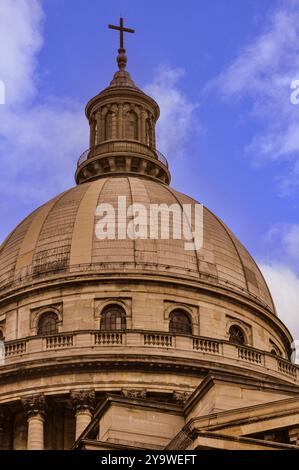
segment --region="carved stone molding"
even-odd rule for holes
[[[145,399],[147,395],[147,391],[146,390],[132,389],[124,389],[123,388],[122,393],[126,398],[139,399]]]
[[[46,400],[44,395],[42,394],[37,394],[22,398],[22,403],[28,418],[30,418],[34,416],[40,415],[44,417],[46,413]]]
[[[71,392],[71,397],[73,408],[76,412],[86,410],[93,411],[95,406],[95,391],[91,389],[92,390],[80,390]]]
[[[61,302],[56,302],[56,303],[45,305],[39,307],[33,308],[30,311],[30,327],[32,332],[37,333],[39,320],[45,313],[56,313],[58,322],[57,320],[58,327],[60,327],[62,323],[63,313],[63,303]],[[55,256],[55,253],[52,254]]]
[[[173,398],[176,403],[181,405],[185,404],[189,397],[190,397],[191,393],[187,392],[175,391],[173,393]]]
[[[296,425],[289,428],[288,431],[290,442],[293,445],[299,445],[299,426],[297,425]]]

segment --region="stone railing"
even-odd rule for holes
[[[19,356],[25,353],[26,353],[26,345],[27,341],[26,340],[24,341],[16,341],[10,342],[5,344],[5,357],[8,357]]]
[[[90,149],[87,149],[87,150],[83,152],[79,158],[77,163],[77,167],[78,167],[88,159],[88,156],[90,152]]]
[[[220,345],[221,345],[220,341],[210,340],[212,339],[198,338],[194,338],[193,341],[193,349],[203,352],[213,354],[219,354],[220,352]]]
[[[106,346],[113,345],[122,345],[123,343],[123,336],[125,336],[121,333],[113,332],[105,332],[101,333],[95,333],[94,336],[94,344],[97,345],[102,345]]]
[[[73,334],[70,334],[66,335],[60,335],[50,336],[45,338],[46,345],[46,349],[51,349],[68,348],[73,346],[74,344],[74,336]]]
[[[159,151],[146,145],[139,142],[129,141],[117,141],[110,141],[104,142],[98,145],[92,149],[89,149],[82,153],[77,163],[77,169],[85,162],[89,159],[91,159],[96,155],[103,155],[116,152],[119,153],[126,152],[132,152],[137,154],[146,155],[161,162],[164,166],[169,167],[168,162],[165,156]]]
[[[149,346],[156,346],[169,348],[173,347],[173,336],[165,334],[144,334],[144,345]]]
[[[0,367],[0,371],[6,364],[23,363],[27,361],[49,359],[54,357],[82,356],[86,350],[87,355],[98,354],[111,354],[111,347],[123,349],[117,353],[120,357],[122,353],[138,355],[155,355],[158,349],[164,349],[166,358],[168,350],[172,350],[171,355],[175,352],[178,361],[182,359],[190,359],[196,363],[196,361],[213,361],[232,366],[249,367],[257,371],[270,373],[299,384],[299,367],[282,358],[248,346],[242,346],[223,340],[197,336],[183,335],[176,335],[159,331],[150,331],[146,332],[139,330],[114,331],[83,330],[85,331],[66,332],[46,337],[38,336],[27,337],[21,340],[5,342],[5,357]]]
[[[278,364],[278,370],[284,374],[291,376],[295,378],[296,378],[297,374],[297,367],[294,365],[282,359],[278,358],[277,360]]]
[[[262,360],[263,354],[257,351],[250,348],[244,347],[238,347],[238,355],[239,359],[249,362],[258,364],[262,364]]]
[[[167,168],[169,167],[168,162],[168,161],[164,155],[159,151],[156,148],[155,152],[158,160],[164,164]]]

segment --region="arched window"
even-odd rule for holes
[[[101,320],[100,329],[105,331],[126,330],[126,315],[124,310],[118,305],[108,305],[103,311],[101,316]]]
[[[191,335],[192,333],[192,325],[189,316],[182,310],[178,309],[171,312],[170,317],[169,327],[169,331],[176,334],[184,334]]]
[[[113,118],[113,114],[110,110],[106,115],[105,120],[105,140],[111,140],[112,138],[112,130]]]
[[[246,343],[246,338],[244,333],[242,329],[237,325],[232,325],[229,329],[229,341],[236,344],[241,345],[245,345]]]
[[[270,344],[271,348],[270,354],[274,354],[273,355],[282,357],[282,353],[278,346],[270,340]]]
[[[125,135],[127,139],[134,140],[138,140],[138,117],[135,112],[131,111],[126,114],[126,118]]]
[[[96,119],[92,119],[90,122],[90,149],[94,148],[97,143],[97,123]]]
[[[58,332],[58,317],[56,313],[52,312],[47,312],[42,315],[39,320],[38,325],[38,330],[37,334],[43,336],[51,335],[59,333]]]
[[[149,119],[146,119],[146,142],[148,146],[152,147],[153,145],[152,131],[152,127],[151,123]]]
[[[1,328],[0,331],[0,341],[4,341],[5,337],[4,336],[3,330]]]

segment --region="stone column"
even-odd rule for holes
[[[100,143],[104,140],[104,134],[105,132],[104,127],[105,123],[105,119],[103,115],[103,111],[102,109],[98,111],[96,115],[97,123],[97,131],[96,135],[95,144],[96,145]]]
[[[6,448],[4,440],[5,433],[7,429],[8,421],[8,415],[7,410],[3,407],[5,406],[1,406],[0,409],[0,450],[6,450]]]
[[[96,141],[96,132],[97,122],[95,118],[94,117],[91,119],[90,126],[90,143],[89,148],[92,149],[95,147]]]
[[[44,428],[45,414],[46,404],[44,395],[38,394],[26,397],[22,400],[24,408],[27,414],[28,427],[27,450],[44,450]]]
[[[137,140],[140,142],[142,142],[142,121],[141,123],[142,113],[141,108],[137,106],[135,106],[134,111],[137,117]],[[135,139],[135,134],[134,137]],[[135,131],[134,133],[136,133]]]
[[[121,104],[119,104],[118,109],[118,118],[117,137],[118,139],[122,139],[123,137],[123,105]]]
[[[71,393],[71,397],[73,405],[76,415],[76,431],[75,435],[76,441],[78,438],[86,428],[90,422],[91,422],[95,403],[95,390],[78,390],[80,391],[75,391]]]
[[[151,134],[152,146],[155,150],[156,148],[156,142],[155,127],[155,123],[153,118],[151,118],[150,120],[151,130]]]
[[[113,104],[111,108],[112,114],[112,136],[111,136],[113,140],[116,140],[117,138],[117,132],[118,118],[117,120],[118,114],[118,105],[114,104]]]
[[[144,109],[141,111],[140,118],[141,123],[140,134],[140,138],[141,142],[147,145],[148,144],[147,139],[146,124],[147,114],[145,110]]]

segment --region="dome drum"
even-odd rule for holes
[[[170,173],[168,169],[166,158],[159,152],[141,143],[123,140],[123,141],[118,140],[116,141],[110,141],[99,144],[83,154],[83,157],[79,159],[78,166],[75,177],[77,184],[90,181],[101,176],[105,176],[109,174],[138,174],[159,180],[163,183],[170,184]]]

